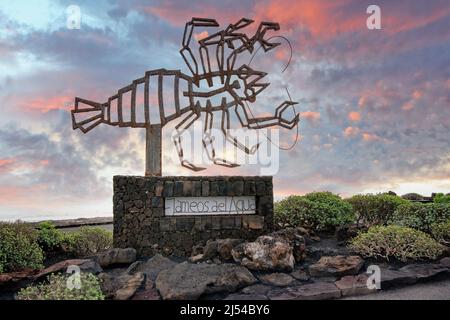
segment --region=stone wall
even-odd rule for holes
[[[114,192],[113,201],[114,223],[114,247],[133,247],[142,255],[150,255],[157,251],[162,251],[167,254],[173,254],[178,256],[189,255],[193,245],[210,239],[229,238],[253,239],[262,234],[272,230],[273,222],[273,190],[272,177],[244,176],[162,177],[119,176],[114,176]],[[248,215],[235,215],[164,216],[164,198],[178,196],[182,197],[213,196],[255,196],[256,202],[256,214]]]

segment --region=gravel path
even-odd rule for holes
[[[397,289],[382,291],[378,292],[378,293],[365,296],[344,298],[341,300],[450,300],[450,280],[443,280],[445,281],[423,283]]]

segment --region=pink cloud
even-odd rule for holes
[[[14,164],[15,160],[10,158],[6,158],[8,159],[0,159],[0,173],[5,173],[10,171],[13,164]]]
[[[351,0],[342,0],[332,1],[322,0],[312,1],[308,0],[304,1],[293,0],[283,1],[276,1],[272,0],[268,5],[257,3],[255,6],[255,10],[258,20],[267,20],[276,21],[290,29],[296,28],[302,25],[308,29],[314,38],[328,39],[339,33],[346,32],[358,29],[362,25],[364,25],[365,15],[338,9],[351,3]]]
[[[44,192],[49,188],[45,185],[41,184],[36,184],[28,186],[8,186],[0,185],[0,204],[5,205],[25,205],[33,207],[38,203],[45,203],[46,201]]]
[[[320,120],[320,114],[319,112],[311,111],[304,111],[306,112],[301,112],[301,117],[302,117],[312,122],[316,122]]]
[[[73,106],[74,96],[54,96],[52,97],[44,97],[30,98],[26,100],[22,101],[18,103],[23,110],[31,112],[39,112],[43,113],[47,112],[51,110],[70,110]]]
[[[25,162],[19,159],[15,158],[6,158],[4,159],[0,159],[0,173],[4,174],[8,173],[13,172],[18,169],[25,170],[36,170],[41,167],[47,166],[49,164],[49,160],[45,159],[37,161],[35,161]]]

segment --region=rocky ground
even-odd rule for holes
[[[234,300],[303,300],[334,299],[366,296],[384,298],[390,297],[388,290],[428,281],[450,279],[450,256],[432,263],[390,264],[367,261],[347,251],[346,246],[340,246],[335,236],[318,236],[301,229],[284,229],[248,242],[237,239],[221,239],[194,246],[191,258],[171,258],[156,254],[149,258],[137,258],[135,249],[113,249],[94,257],[62,261],[38,272],[32,271],[0,275],[0,283],[11,288],[38,281],[51,273],[65,270],[68,265],[78,265],[83,271],[97,274],[102,281],[102,289],[107,299],[123,300],[196,299],[215,300],[219,299]],[[367,287],[367,266],[377,263],[381,272],[381,293]],[[406,290],[406,294],[398,293],[398,297],[407,298],[420,297],[420,293]],[[8,295],[3,289],[3,298],[13,298],[13,289]],[[439,298],[450,298],[444,292]],[[409,291],[411,297],[406,296]]]
[[[440,281],[433,281],[425,283],[422,283],[390,290],[383,290],[371,295],[357,296],[342,298],[344,300],[450,300],[450,280],[444,280]]]

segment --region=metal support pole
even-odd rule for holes
[[[151,125],[146,127],[146,165],[145,176],[162,176],[162,167],[161,163],[162,151],[162,127],[159,123],[158,125]]]

